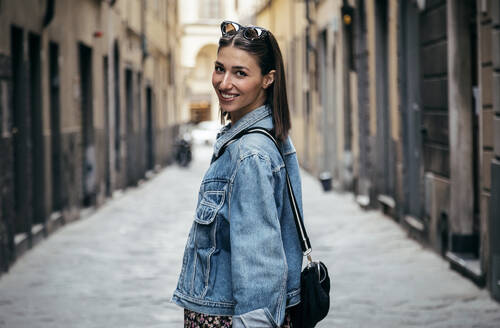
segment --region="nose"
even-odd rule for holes
[[[232,82],[231,77],[229,72],[225,72],[225,73],[222,78],[222,80],[219,86],[221,88],[219,89],[227,90],[231,88],[232,86]]]

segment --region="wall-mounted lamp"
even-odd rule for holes
[[[351,27],[352,23],[353,23],[354,9],[353,7],[348,5],[349,4],[344,4],[341,9],[342,19],[343,24],[347,27]]]

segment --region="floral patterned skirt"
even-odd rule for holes
[[[203,314],[184,309],[184,328],[228,328],[232,327],[232,317],[228,316],[216,316]],[[290,313],[287,310],[285,313],[285,319],[284,323],[280,328],[292,328]]]

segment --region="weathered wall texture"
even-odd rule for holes
[[[142,0],[118,1],[112,6],[106,1],[46,1],[23,0],[2,2],[0,9],[0,29],[6,32],[0,34],[0,189],[0,246],[0,266],[4,267],[24,250],[32,246],[42,231],[50,232],[61,224],[78,218],[82,208],[98,206],[116,190],[135,184],[144,177],[146,171],[167,164],[171,159],[173,132],[180,119],[178,101],[182,96],[182,89],[174,87],[178,76],[179,38],[177,0],[150,2]],[[49,8],[51,3],[55,4],[51,16]]]
[[[353,189],[360,205],[378,207],[402,223],[412,236],[432,247],[457,269],[480,285],[487,284],[495,298],[500,299],[500,243],[496,237],[500,232],[500,90],[500,3],[492,0],[468,2],[437,0],[423,2],[390,0],[372,1],[313,1],[293,2],[274,0],[261,2],[256,14],[256,25],[267,27],[277,36],[286,59],[289,99],[293,121],[292,135],[302,165],[315,176],[325,170],[332,174],[334,189]],[[348,21],[354,19],[351,36]],[[350,54],[350,37],[355,44]]]

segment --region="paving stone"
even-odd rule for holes
[[[192,221],[200,180],[208,166],[211,153],[209,148],[203,147],[194,152],[194,161],[188,170],[173,165],[165,169],[152,179],[109,201],[88,218],[77,221],[60,229],[17,261],[8,273],[0,277],[0,327],[18,328],[31,327],[43,328],[134,327],[182,327],[182,310],[169,302],[181,268],[183,250]],[[303,187],[306,224],[313,247],[313,257],[325,261],[330,271],[333,285],[330,315],[316,327],[497,327],[500,319],[500,305],[491,300],[486,289],[479,289],[468,280],[448,268],[449,264],[438,255],[408,237],[398,224],[378,211],[362,211],[355,202],[351,194],[324,193],[317,179],[303,172]]]

